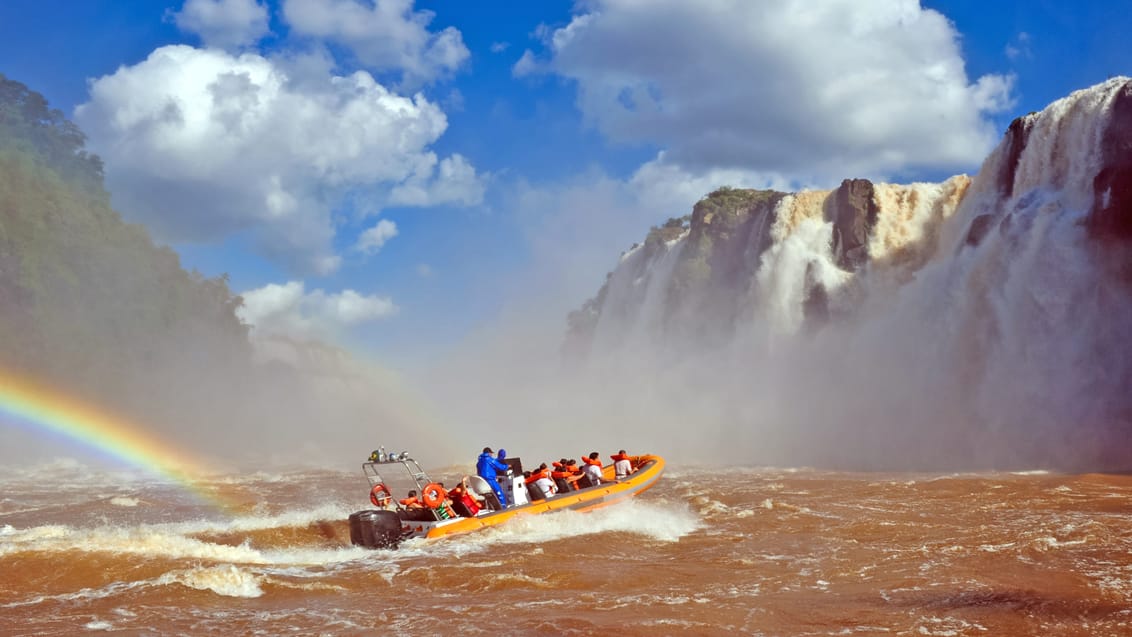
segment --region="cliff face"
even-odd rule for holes
[[[727,406],[728,431],[758,432],[759,444],[788,430],[796,433],[763,461],[826,461],[848,464],[932,464],[982,466],[1050,464],[1067,467],[1126,466],[1132,462],[1130,445],[1112,445],[1132,432],[1132,344],[1121,336],[1132,306],[1127,263],[1132,239],[1132,80],[1119,78],[1077,93],[1013,122],[974,180],[959,175],[939,184],[890,185],[851,178],[834,190],[793,193],[724,189],[706,195],[687,217],[653,229],[645,243],[626,252],[597,295],[572,315],[565,348],[591,376],[636,365],[636,378],[664,377],[668,390],[699,385],[706,374],[726,374],[727,388],[712,388],[709,402]],[[805,445],[801,438],[842,441],[837,445]]]
[[[966,176],[956,176],[941,184],[879,185],[864,179],[847,179],[835,190],[797,193],[723,188],[705,196],[687,217],[673,219],[651,230],[644,243],[635,245],[624,255],[596,296],[569,317],[566,351],[571,356],[584,356],[595,343],[618,341],[623,332],[645,327],[659,340],[726,343],[757,308],[760,294],[775,293],[798,297],[796,329],[804,322],[824,322],[830,315],[829,289],[843,286],[856,272],[869,268],[891,272],[921,266],[936,248],[940,223],[952,215],[971,182]],[[768,277],[774,264],[787,257],[802,276],[796,282]],[[783,253],[792,243],[806,247],[801,255]],[[792,317],[779,316],[785,329]]]

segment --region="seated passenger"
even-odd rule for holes
[[[582,469],[577,466],[577,461],[574,459],[569,459],[566,463],[566,470],[570,475],[566,478],[572,489],[579,489],[578,481],[583,477],[584,473]]]
[[[557,493],[557,488],[554,482],[550,478],[546,471],[539,471],[539,477],[533,482],[543,493],[548,499]]]
[[[484,500],[467,488],[467,477],[466,477],[448,493],[448,497],[451,502],[451,506],[456,512],[465,517],[474,517],[484,506]]]
[[[538,469],[532,472],[528,471],[524,471],[525,484],[530,484],[548,475],[548,468],[546,463],[542,463]]]
[[[440,496],[440,502],[439,506],[435,507],[438,512],[442,509],[447,514],[447,518],[442,515],[442,519],[453,518],[457,516],[456,512],[449,503],[448,498],[449,492],[446,490],[443,482],[437,482],[437,484],[440,489],[439,498]]]
[[[634,470],[631,459],[623,448],[616,454],[610,456],[614,460],[615,476],[618,480],[628,477]]]
[[[588,457],[583,456],[583,461],[585,464],[583,471],[593,485],[597,485],[602,483],[602,464],[600,460],[600,454],[596,451],[591,453]]]
[[[421,500],[418,498],[416,490],[409,490],[407,498],[399,500],[399,503],[404,507],[408,509],[421,509],[425,508]]]
[[[550,474],[551,479],[554,481],[557,488],[557,492],[562,493],[569,491],[575,487],[569,482],[569,478],[573,475],[569,468],[567,459],[564,458],[559,461],[553,463],[554,467]]]

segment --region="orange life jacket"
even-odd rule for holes
[[[408,508],[408,507],[423,506],[420,500],[416,495],[411,497],[399,500],[400,504]]]
[[[636,469],[637,463],[637,457],[631,456],[627,454],[611,454],[611,459],[615,462],[622,460],[629,460],[631,468]]]

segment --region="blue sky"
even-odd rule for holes
[[[104,160],[115,206],[178,250],[185,265],[211,275],[228,272],[259,331],[331,341],[401,369],[434,361],[504,315],[525,316],[561,330],[566,312],[596,291],[620,252],[668,217],[686,214],[697,198],[720,185],[782,188],[827,187],[856,176],[895,181],[937,180],[958,172],[973,173],[1011,119],[1113,75],[1132,74],[1132,6],[1128,2],[1006,1],[743,2],[739,1],[429,2],[374,0],[8,0],[0,5],[0,72],[33,88],[81,125]]]

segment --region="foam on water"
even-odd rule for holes
[[[209,590],[222,596],[252,598],[264,595],[261,585],[263,578],[230,564],[207,567],[198,567],[190,569],[172,571],[162,576],[157,580],[159,584],[167,585],[176,583],[198,590]]]
[[[245,516],[226,521],[200,520],[173,523],[126,526],[103,526],[91,528],[51,525],[19,529],[6,526],[0,529],[0,556],[22,551],[65,552],[70,551],[118,553],[165,559],[193,559],[240,564],[296,566],[321,566],[338,564],[363,558],[369,551],[355,547],[323,548],[313,546],[282,549],[255,549],[246,542],[235,547],[199,539],[193,535],[212,533],[235,533],[283,528],[301,528],[320,521],[345,519],[349,513],[339,505],[326,505],[313,509],[288,511],[274,516]]]
[[[538,544],[574,537],[617,532],[639,535],[655,541],[674,542],[702,527],[701,520],[683,504],[632,501],[586,513],[564,511],[546,515],[521,516],[504,524],[461,537],[441,541],[415,540],[404,543],[399,552],[410,555],[434,555],[438,552],[459,554],[482,551],[496,545],[523,544]]]
[[[138,498],[130,497],[113,497],[108,500],[111,505],[122,507],[137,507],[141,502]]]

